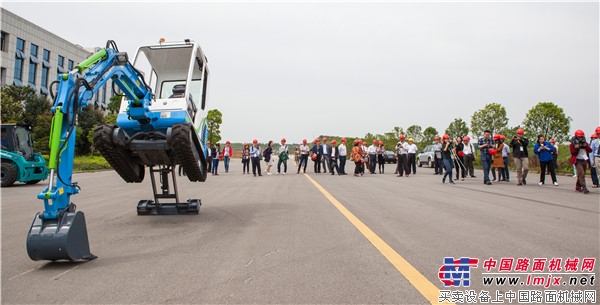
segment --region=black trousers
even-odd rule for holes
[[[407,162],[408,168],[407,173],[410,173],[411,169],[413,174],[416,174],[416,154],[412,153],[409,153],[408,156]]]
[[[398,174],[403,175],[406,173],[407,176],[410,172],[409,173],[408,162],[408,158],[407,154],[398,154],[398,159],[397,168]]]
[[[308,154],[301,154],[300,157],[300,159],[298,167],[298,171],[299,173],[302,166],[303,165],[304,165],[303,172],[306,172],[306,168],[308,160]]]
[[[314,172],[316,173],[320,173],[321,171],[321,163],[322,155],[318,154],[316,155],[317,159],[313,161],[314,163]]]
[[[242,159],[243,168],[243,172],[245,173],[248,172],[249,174],[250,170],[250,159]]]
[[[259,157],[253,157],[251,158],[252,164],[252,171],[254,175],[256,175],[258,170],[258,175],[262,175],[261,170]]]

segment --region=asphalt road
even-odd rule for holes
[[[483,185],[481,172],[477,171],[478,178],[469,178],[454,185],[445,184],[427,168],[419,168],[416,176],[396,178],[391,165],[387,165],[387,173],[355,177],[312,173],[312,161],[307,176],[292,169],[287,174],[256,177],[241,174],[241,160],[232,160],[230,172],[225,174],[222,163],[220,176],[212,176],[204,183],[192,183],[183,178],[178,180],[181,199],[200,198],[203,204],[198,215],[136,216],[136,205],[139,200],[152,198],[149,177],[142,184],[127,184],[113,171],[74,174],[74,178],[82,188],[81,193],[71,198],[79,210],[85,212],[91,251],[99,258],[86,262],[51,262],[30,260],[26,251],[26,236],[35,213],[43,210],[43,203],[35,197],[44,187],[43,182],[37,185],[19,185],[1,190],[2,234],[1,304],[183,304],[258,304],[275,303],[294,304],[323,303],[346,304],[429,304],[421,289],[444,289],[437,275],[445,257],[495,258],[599,258],[600,249],[599,191],[593,188],[588,195],[574,193],[575,177],[559,177],[560,186],[537,186],[537,173],[530,173],[527,186],[517,186],[514,182]],[[470,289],[481,289],[482,266],[480,262]],[[397,256],[404,260],[399,265],[413,267],[417,272],[399,271]],[[340,210],[344,208],[356,218],[351,222]],[[380,246],[392,249],[384,256]],[[598,283],[585,289],[599,290]],[[354,164],[348,164],[346,172],[351,172]]]

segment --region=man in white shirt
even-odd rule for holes
[[[345,166],[347,155],[346,140],[347,139],[343,138],[341,139],[341,143],[338,148],[339,150],[339,161],[340,161],[339,165],[339,169],[340,175],[346,175],[345,170]]]
[[[323,152],[323,160],[322,158],[323,166],[323,172],[326,173],[329,171],[331,174],[332,172],[330,161],[331,162],[330,156],[331,152],[331,145],[327,144],[328,139],[325,137],[321,140],[323,140],[322,148]]]
[[[404,143],[405,136],[400,134],[399,139],[400,140],[397,144],[396,149],[398,155],[397,176],[397,177],[401,177],[406,173],[407,178],[409,174],[408,163],[407,156],[408,158],[408,145],[405,141]]]
[[[300,159],[297,172],[298,175],[303,164],[304,164],[303,173],[306,173],[306,168],[308,160],[308,156],[310,151],[310,147],[307,144],[307,140],[303,138],[302,144],[299,148],[300,152]]]
[[[373,140],[373,144],[368,147],[367,152],[368,150],[369,162],[369,166],[370,174],[375,174],[376,164],[376,158],[377,144],[377,140]]]
[[[476,152],[474,148],[472,143],[470,141],[470,137],[466,135],[463,139],[463,148],[466,172],[470,177],[475,178],[477,177],[474,174],[474,168],[473,163],[476,158]],[[504,146],[508,147],[508,144]]]
[[[412,168],[412,174],[416,174],[416,154],[418,149],[416,145],[413,138],[409,138],[408,143],[407,152],[408,150],[407,166],[408,164],[407,178],[408,176],[408,172],[409,174]]]

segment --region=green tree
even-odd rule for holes
[[[37,125],[37,120],[40,115],[45,115],[52,116],[51,111],[51,106],[49,102],[46,98],[34,94],[28,97],[25,101],[24,107],[24,111],[21,117],[21,122],[22,122],[35,128]]]
[[[406,129],[406,137],[409,138],[413,138],[414,142],[416,143],[420,143],[422,139],[422,129],[420,126],[416,125],[412,125]]]
[[[468,135],[469,129],[466,123],[461,119],[463,118],[455,118],[453,122],[452,121],[446,130],[445,129],[445,134],[447,134],[453,138],[457,136],[463,136]]]
[[[116,120],[118,115],[116,114],[114,114],[110,113],[112,114],[107,114],[104,119],[106,124],[116,124]]]
[[[107,110],[108,110],[110,114],[116,114],[119,112],[122,98],[122,96],[118,95],[113,95],[110,99],[110,101],[107,106]]]
[[[508,120],[505,108],[501,105],[497,103],[489,103],[484,108],[477,111],[472,115],[471,122],[471,130],[473,134],[477,137],[482,136],[485,129],[489,129],[493,134],[498,131],[507,128]]]
[[[395,138],[398,139],[398,137],[402,134],[404,134],[404,132],[403,128],[397,126],[393,128],[393,131],[395,135]]]
[[[433,127],[429,126],[423,132],[423,140],[422,138],[423,143],[424,143],[428,145],[432,143],[433,143],[435,136],[438,135],[438,131]]]
[[[554,139],[558,142],[563,142],[568,140],[570,128],[571,117],[565,115],[564,110],[551,102],[540,102],[529,110],[522,124],[525,132],[525,136],[531,139],[537,138],[537,135],[543,135],[547,139]]]
[[[52,114],[50,113],[46,113],[38,115],[36,122],[37,125],[32,129],[32,134],[34,141],[34,150],[43,154],[49,154],[50,150],[49,149],[49,141],[50,133],[52,118]]]
[[[221,140],[220,131],[220,126],[222,123],[222,114],[219,110],[215,109],[213,109],[208,111],[207,116],[208,138],[208,140],[212,143],[217,143]]]
[[[93,105],[89,105],[84,107],[82,111],[78,116],[78,123],[76,135],[76,142],[75,147],[77,155],[86,155],[91,153],[92,149],[93,142],[88,139],[88,135],[90,131],[94,129],[96,125],[100,123],[104,123],[104,117],[102,113],[98,110],[93,108]]]
[[[4,123],[16,123],[20,118],[23,108],[21,101],[15,99],[11,96],[2,88],[1,95],[1,101],[0,105],[1,121]]]
[[[0,104],[1,110],[1,116],[2,122],[8,123],[9,122],[19,122],[22,118],[24,108],[24,104],[29,100],[36,98],[35,91],[31,87],[27,86],[22,86],[10,85],[2,88],[1,92],[1,96],[2,100]]]

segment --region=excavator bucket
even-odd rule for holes
[[[97,258],[90,251],[84,213],[80,211],[75,212],[61,213],[57,219],[42,219],[42,213],[37,213],[30,228],[27,239],[27,250],[29,257],[33,260],[50,260],[54,261],[63,259],[68,260],[91,260]]]

